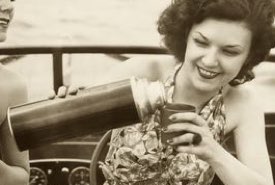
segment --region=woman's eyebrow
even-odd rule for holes
[[[202,34],[203,33],[196,31],[198,32],[194,32],[200,35],[204,40],[208,41],[208,38]]]
[[[234,48],[243,49],[243,46],[239,44],[227,44],[229,45],[225,45],[225,47],[230,48]],[[209,41],[209,39],[200,32],[198,31],[196,32],[194,32],[200,35],[204,40]]]

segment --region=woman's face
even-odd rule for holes
[[[0,0],[0,42],[2,42],[6,40],[6,36],[9,25],[11,20],[12,20],[14,13],[14,8],[10,0]]]
[[[251,31],[241,22],[237,22],[212,19],[205,19],[202,23],[194,25],[191,29],[188,38],[185,59],[182,70],[184,70],[183,74],[189,83],[190,83],[196,88],[203,91],[216,91],[227,84],[236,76],[247,59],[251,45],[252,35]]]

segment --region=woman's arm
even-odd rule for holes
[[[265,128],[263,116],[263,113],[255,101],[255,97],[249,92],[242,89],[240,90],[230,92],[225,99],[226,119],[226,131],[228,132],[234,129],[237,154],[237,159],[222,147],[219,143],[215,141],[207,125],[207,122],[202,117],[195,113],[178,113],[173,115],[170,118],[173,123],[168,126],[165,132],[185,131],[190,132],[174,138],[169,143],[175,146],[177,151],[196,155],[201,159],[209,163],[219,177],[225,185],[273,185],[273,181],[270,163],[265,140]],[[193,145],[182,145],[182,143],[191,143],[194,139],[194,132],[200,135],[202,139],[200,143]]]
[[[120,80],[123,79],[129,78],[133,76],[140,78],[145,78],[152,81],[165,79],[167,77],[164,75],[170,74],[171,72],[174,68],[175,64],[175,60],[171,56],[167,55],[159,57],[154,56],[150,57],[149,56],[145,57],[134,57],[127,60],[119,63],[105,72],[99,80],[98,78],[97,84],[102,84]]]
[[[236,148],[236,152],[238,160],[222,148],[218,148],[214,159],[209,162],[215,170],[217,174],[224,183],[226,185],[250,184],[251,185],[274,185],[272,174],[265,138],[265,130],[264,115],[257,100],[260,97],[256,97],[249,89],[243,88],[239,88],[228,94],[229,96],[226,101],[226,107],[228,124],[234,124],[235,129],[233,130]]]
[[[29,158],[28,151],[20,152],[17,147],[14,139],[9,130],[7,121],[5,118],[1,125],[0,130],[0,141],[1,153],[2,161],[0,161],[0,185],[27,185],[29,181]],[[1,71],[1,77],[5,76],[4,80],[8,82],[3,86],[5,87],[6,97],[1,96],[8,101],[5,108],[1,110],[7,109],[7,106],[12,106],[18,104],[23,103],[27,101],[27,94],[26,87],[19,77],[14,74],[7,71]]]

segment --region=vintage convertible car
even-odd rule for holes
[[[106,1],[96,0],[92,1],[86,0],[76,2],[72,0],[45,0],[29,0],[28,2],[18,1],[16,6],[17,16],[11,29],[10,41],[0,49],[0,62],[23,76],[29,85],[30,101],[38,101],[48,96],[50,89],[57,91],[58,87],[65,85],[76,84],[86,86],[94,83],[105,70],[133,56],[140,55],[168,55],[167,51],[158,46],[158,38],[153,35],[145,36],[144,33],[148,33],[147,29],[135,25],[150,24],[148,12],[152,12],[157,15],[162,6],[167,3],[162,2],[160,8],[152,9],[160,0],[144,0],[132,1],[110,0]],[[30,185],[98,185],[102,183],[103,177],[97,166],[97,161],[103,159],[107,149],[110,136],[110,132],[105,130],[100,132],[76,137],[30,149],[30,164],[31,168]],[[271,111],[266,111],[266,136],[272,167],[275,173],[275,113]],[[257,72],[263,76],[262,80],[274,85],[274,78],[271,73],[265,76],[260,68]],[[119,27],[109,30],[115,24],[122,26],[130,26],[135,32],[131,34]],[[266,63],[272,69],[274,67],[275,55],[271,54]],[[234,154],[234,146],[229,138],[227,145],[230,151]],[[215,178],[213,185],[222,185],[219,179]],[[125,9],[133,8],[130,13],[137,13],[131,16]],[[115,3],[118,3],[117,10],[111,9]],[[59,24],[64,24],[63,29],[59,30]],[[55,22],[57,14],[62,16]],[[103,19],[108,20],[111,24],[104,23]],[[56,35],[60,35],[61,40],[56,39]],[[270,89],[270,93],[274,90],[275,86]],[[262,95],[263,100],[269,97]],[[142,39],[138,32],[142,32]],[[63,43],[65,39],[70,42]],[[98,31],[96,26],[101,27]],[[88,35],[92,38],[87,40]],[[115,29],[117,35],[113,34]],[[83,16],[85,19],[80,22]],[[130,16],[129,21],[126,16]],[[87,26],[82,29],[82,25]],[[131,42],[126,41],[128,38]]]
[[[103,180],[103,176],[101,172],[98,168],[97,162],[104,159],[107,150],[110,137],[110,132],[106,130],[101,130],[101,132],[81,136],[33,148],[30,149],[30,164],[31,168],[30,185],[90,185],[102,184]],[[132,55],[164,55],[168,54],[164,48],[143,46],[44,46],[46,47],[38,46],[29,46],[25,47],[20,46],[16,47],[4,47],[0,49],[0,54],[7,56],[2,62],[9,66],[9,62],[15,58],[18,60],[18,56],[27,55],[31,55],[48,54],[52,55],[52,73],[53,87],[56,91],[60,85],[64,85],[64,80],[63,55],[70,54],[103,54],[108,58],[121,62]],[[266,112],[265,116],[266,120],[266,134],[267,142],[273,169],[275,169],[275,160],[274,141],[275,129],[274,131],[275,116],[275,112]],[[232,144],[232,139],[229,139],[226,146],[234,155],[234,147]],[[217,177],[213,183],[215,185],[222,184]],[[271,54],[267,61],[273,61],[274,58]]]

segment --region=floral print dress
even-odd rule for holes
[[[210,165],[204,161],[197,158],[195,154],[178,153],[173,150],[172,146],[166,145],[161,142],[160,112],[158,109],[153,115],[149,115],[146,122],[113,130],[109,149],[105,162],[100,162],[100,166],[106,179],[104,185],[207,185],[211,184],[214,176],[214,172]],[[219,93],[207,102],[207,103],[202,109],[199,114],[206,120],[215,140],[221,143],[224,135],[225,119],[224,107],[222,94]],[[168,102],[172,102],[172,96],[173,94],[175,81],[174,80],[180,66],[177,66],[173,74],[168,79],[164,85],[166,90],[167,100]]]

